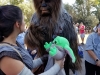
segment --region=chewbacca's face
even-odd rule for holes
[[[41,15],[49,15],[51,10],[49,4],[46,3],[50,3],[50,0],[40,0],[41,6],[40,7]]]
[[[44,16],[48,16],[52,15],[52,13],[56,11],[57,12],[59,10],[61,2],[61,0],[33,0],[35,7],[35,8],[37,11],[39,15]]]

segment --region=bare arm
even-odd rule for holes
[[[91,50],[89,50],[87,51],[90,56],[95,60],[97,59],[97,57],[93,51]]]
[[[20,61],[13,59],[9,57],[5,57],[1,59],[3,60],[0,61],[0,67],[3,72],[7,75],[18,75],[24,67],[25,65]]]
[[[96,61],[96,65],[100,67],[100,60],[97,61],[95,60],[99,58],[94,54],[95,53],[91,50],[90,50],[88,51],[87,51],[92,58]]]
[[[21,61],[16,60],[9,57],[4,57],[4,58],[2,58],[2,60],[0,61],[0,68],[6,75],[35,75],[31,72],[32,71],[27,68]],[[50,75],[52,74],[53,75],[57,74],[59,71],[61,66],[62,67],[63,64],[63,61],[61,60],[56,62],[57,63],[59,63],[54,65],[51,69],[48,70],[47,72],[45,72],[39,75],[47,75],[48,73]],[[54,72],[52,72],[53,70]],[[58,65],[58,64],[60,64]],[[55,71],[54,70],[55,70]],[[51,72],[51,73],[50,72]],[[50,73],[50,74],[49,73]]]
[[[93,36],[92,35],[94,34],[90,34],[87,39],[86,44],[86,50],[91,57],[92,58],[95,60],[97,59],[97,57],[93,51],[94,49],[93,44],[94,46],[93,41]]]

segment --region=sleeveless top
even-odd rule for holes
[[[11,45],[12,46],[19,51],[22,57],[22,59],[19,55],[19,54],[10,47],[8,46],[0,46],[0,61],[3,57],[7,56],[5,57],[10,57],[14,59],[18,60],[24,63],[26,67],[30,69],[31,71],[33,68],[33,60],[32,62],[33,59],[32,58],[26,49],[21,46],[18,42],[16,42],[17,46],[12,45],[8,43],[5,43]],[[3,73],[1,69],[0,70],[0,75],[7,75]],[[16,64],[15,63],[15,65],[16,65]]]

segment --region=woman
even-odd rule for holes
[[[97,28],[96,32],[91,33],[88,37],[86,43],[86,50],[84,54],[86,55],[84,55],[85,57],[85,63],[86,71],[86,75],[100,75],[100,24],[99,24],[96,26]]]
[[[24,49],[16,40],[17,36],[24,31],[25,31],[25,26],[23,17],[21,9],[19,7],[12,5],[6,5],[4,6],[0,6],[0,75],[35,75],[30,71],[32,70],[38,66],[39,66],[44,63],[43,62],[45,58],[43,57],[42,57],[38,59],[33,61],[31,56],[28,54],[27,50]],[[44,73],[40,74],[40,75],[44,75],[51,74],[49,75],[55,75],[60,69],[63,65],[63,60],[59,60],[61,61],[55,61],[55,65],[47,71]],[[53,68],[59,68],[55,70],[57,71],[55,72],[51,72],[53,70]],[[50,74],[51,73],[50,72],[52,73]]]

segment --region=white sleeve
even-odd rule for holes
[[[56,75],[60,70],[60,66],[57,64],[54,65],[54,66],[47,71],[43,73],[39,74],[40,75]],[[30,71],[32,70],[28,69],[25,65],[24,67],[20,73],[17,75],[35,75]]]
[[[39,58],[34,60],[33,61],[33,69],[38,67],[42,64],[43,64],[42,60]]]
[[[54,66],[50,68],[50,69],[43,73],[39,74],[40,75],[54,75],[58,74],[60,70],[60,66],[58,64],[54,64]]]
[[[20,73],[17,75],[35,75],[30,71],[32,70],[28,69],[25,65],[24,67]]]

